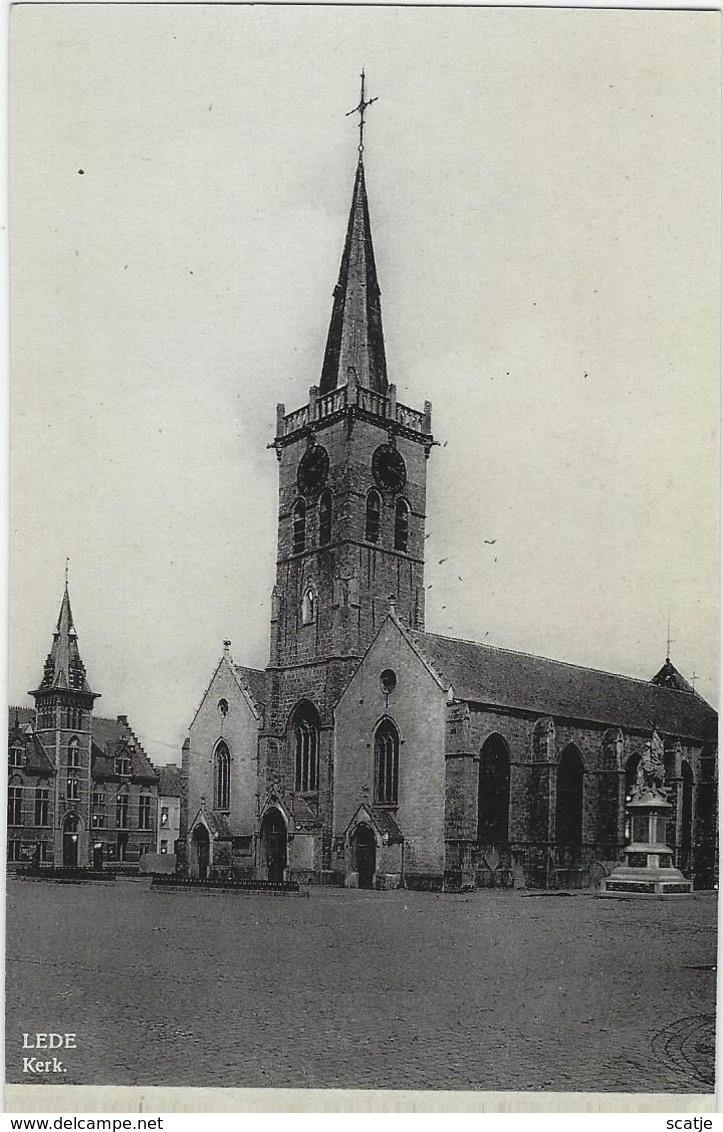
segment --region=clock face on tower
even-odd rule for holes
[[[297,471],[297,484],[300,491],[306,495],[313,495],[320,492],[326,481],[329,469],[329,455],[323,446],[315,444],[308,448],[300,460]]]
[[[407,481],[407,474],[405,462],[399,451],[391,443],[378,446],[373,455],[372,462],[372,472],[377,483],[383,490],[398,492],[403,489]]]

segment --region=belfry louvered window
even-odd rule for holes
[[[373,489],[368,493],[366,504],[366,514],[365,537],[367,541],[377,543],[379,540],[381,520],[381,499],[378,492]]]
[[[319,546],[327,545],[331,540],[332,510],[332,496],[330,491],[327,489],[322,492],[319,502]]]
[[[409,514],[410,510],[407,502],[403,497],[397,500],[395,508],[395,549],[406,553],[408,549],[409,539]]]
[[[306,506],[303,499],[298,499],[293,510],[292,553],[297,554],[305,551],[306,541]]]

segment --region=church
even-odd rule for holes
[[[363,160],[364,93],[361,89],[361,138],[347,229],[318,385],[310,387],[307,404],[290,412],[278,404],[273,442],[279,470],[277,568],[272,594],[269,664],[262,670],[235,663],[228,640],[191,723],[182,751],[180,865],[191,877],[226,876],[380,889],[403,887],[434,890],[497,886],[579,888],[597,882],[618,863],[627,840],[626,805],[646,743],[664,743],[667,793],[672,804],[666,837],[676,864],[700,887],[712,887],[716,879],[717,715],[667,659],[648,681],[426,632],[424,563],[427,475],[434,446],[431,402],[418,409],[401,403],[389,378]]]

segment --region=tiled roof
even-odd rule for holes
[[[657,728],[661,732],[679,737],[715,742],[717,734],[717,712],[694,692],[681,691],[646,681],[463,640],[407,630],[409,637],[446,685],[451,685],[456,699],[487,705],[520,709],[534,713],[647,731]]]
[[[263,669],[256,669],[234,664],[233,668],[236,675],[244,684],[256,705],[260,707],[265,707],[268,701],[268,673]]]
[[[160,796],[169,797],[180,797],[181,789],[181,768],[175,764],[163,764],[158,767],[159,781],[159,787],[158,791]]]

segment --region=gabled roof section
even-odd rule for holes
[[[137,781],[152,783],[158,783],[158,773],[145,752],[139,740],[128,723],[126,715],[114,719],[95,717],[92,723],[92,777],[97,780],[106,779],[116,779],[115,760],[118,755],[127,755],[131,762],[131,777]]]
[[[243,694],[256,718],[260,719],[267,703],[268,675],[266,670],[250,668],[234,664],[226,647],[224,653],[215,668],[192,719],[189,729],[193,726],[222,666],[227,664],[235,682]]]
[[[484,705],[518,709],[534,713],[647,731],[658,730],[667,734],[714,743],[717,737],[717,712],[698,695],[646,681],[463,640],[407,630],[406,634],[429,659],[434,668],[452,688],[457,699]]]
[[[675,667],[668,656],[662,668],[651,678],[651,683],[664,687],[695,694],[695,689],[682,675]]]
[[[380,298],[372,240],[363,162],[360,154],[355,176],[351,207],[337,285],[334,290],[333,305],[320,381],[320,393],[326,393],[347,383],[349,369],[353,367],[359,384],[385,395],[388,387]]]
[[[361,803],[355,812],[345,831],[343,836],[348,837],[351,831],[358,825],[363,823],[371,825],[375,830],[381,839],[385,838],[388,844],[402,843],[404,839],[398,824],[391,813],[381,808]]]
[[[266,708],[268,701],[268,694],[269,676],[266,670],[250,668],[232,663],[231,667],[235,676],[251,699],[258,715]]]
[[[158,767],[159,781],[159,785],[158,790],[159,796],[168,797],[180,797],[181,791],[181,768],[175,764],[163,764]]]
[[[87,681],[85,668],[79,654],[76,631],[74,626],[67,580],[50,651],[46,659],[41,684],[31,695],[36,695],[40,692],[50,690],[76,691],[95,696],[91,690]]]

